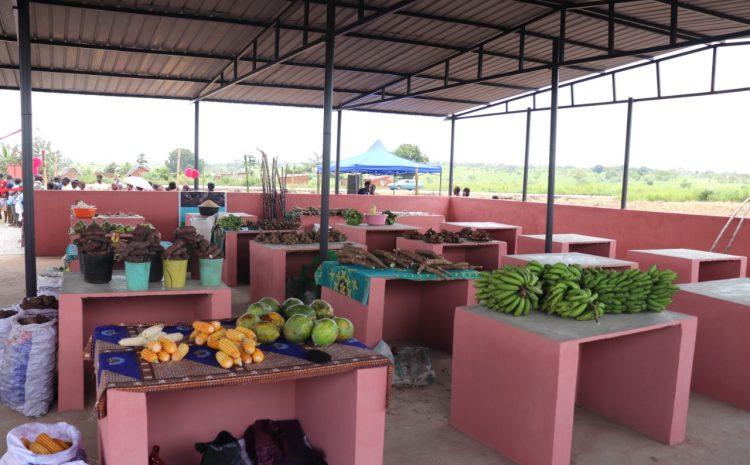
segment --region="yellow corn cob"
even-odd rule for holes
[[[60,439],[54,438],[52,439],[63,449],[61,450],[66,450],[71,447],[71,444],[68,443]]]
[[[243,364],[251,364],[252,362],[252,358],[251,354],[250,354],[243,352],[240,355],[241,361],[242,359]]]
[[[196,336],[194,341],[196,345],[201,346],[206,344],[209,335],[201,332]]]
[[[218,351],[215,356],[217,361],[222,368],[229,369],[234,365],[234,361],[232,357],[228,354],[222,351]]]
[[[264,361],[265,357],[264,353],[259,349],[257,349],[253,352],[252,357],[252,359],[254,363],[260,363]]]
[[[216,321],[212,321],[211,323],[214,327],[216,331],[222,329],[221,323],[220,322],[215,320]]]
[[[257,337],[254,331],[248,328],[247,328],[239,326],[234,329],[237,331],[243,333],[246,337],[247,338],[251,339],[257,342]]]
[[[216,331],[216,327],[212,324],[207,322],[199,321],[194,321],[192,325],[194,329],[195,329],[203,333],[210,334],[211,334]]]
[[[226,330],[226,337],[231,340],[236,342],[240,342],[244,340],[246,337],[243,333],[235,329],[230,329]]]
[[[150,363],[158,363],[159,359],[157,353],[154,352],[148,349],[144,349],[141,353],[141,358],[147,362]]]
[[[219,339],[219,350],[226,352],[228,354],[234,358],[239,358],[240,353],[236,345],[230,340],[226,338]]]
[[[160,362],[166,362],[170,361],[171,357],[171,355],[165,351],[162,351],[157,354],[157,355]]]
[[[35,441],[40,444],[51,453],[56,453],[62,451],[66,449],[60,447],[50,436],[45,433],[40,433],[37,437]]]
[[[189,342],[193,342],[199,333],[201,332],[195,329],[191,332],[191,333],[188,338]]]
[[[245,339],[242,343],[242,348],[245,353],[251,356],[256,349],[256,343],[254,340],[250,339]]]
[[[238,367],[242,367],[243,365],[243,363],[240,357],[235,357],[237,358],[233,358],[234,365]]]
[[[49,455],[51,452],[47,450],[44,446],[39,443],[35,441],[29,446],[29,450],[34,453],[36,454],[45,455]]]
[[[26,449],[29,449],[31,445],[31,442],[25,437],[21,437],[20,439],[22,443]]]
[[[177,350],[177,344],[169,339],[165,337],[160,337],[158,340],[159,343],[161,343],[162,349],[169,354],[174,354]]]
[[[146,348],[150,350],[155,353],[158,353],[162,351],[162,344],[157,340],[153,340],[155,341],[150,341],[146,342]]]
[[[212,335],[208,337],[206,345],[210,348],[215,349],[213,350],[218,350],[220,349],[219,342],[222,338],[216,338]]]
[[[177,348],[176,352],[172,354],[171,359],[173,361],[179,361],[183,359],[187,354],[189,351],[189,346],[185,343],[181,343]]]

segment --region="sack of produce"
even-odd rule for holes
[[[398,387],[416,387],[427,386],[433,384],[436,376],[431,364],[430,350],[425,347],[403,347],[401,348],[393,348],[393,353],[395,357],[395,367],[392,385]]]
[[[248,453],[255,465],[327,465],[323,452],[311,447],[302,427],[298,420],[285,420],[281,421],[265,420],[258,420],[246,430],[244,438]]]
[[[17,315],[21,310],[18,306],[12,306],[0,309],[0,372],[2,371],[3,357],[5,346],[5,341],[10,332],[12,324],[13,317]]]
[[[244,439],[238,440],[226,431],[221,431],[211,443],[196,443],[195,447],[198,452],[202,454],[202,459],[199,465],[253,465],[246,450]]]
[[[0,367],[0,402],[25,415],[34,417],[46,415],[55,395],[55,378],[57,347],[57,316],[55,310],[43,310],[35,311],[29,310],[11,318],[11,329],[6,339],[2,365]]]
[[[86,455],[82,447],[81,433],[77,428],[65,422],[53,423],[55,424],[31,423],[24,424],[10,430],[7,434],[7,451],[0,461],[0,465],[24,465],[28,464],[43,465],[85,465]]]

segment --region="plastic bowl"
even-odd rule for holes
[[[94,218],[97,209],[95,207],[87,208],[83,208],[73,207],[72,210],[74,217],[79,218]]]
[[[376,226],[380,226],[385,225],[388,215],[386,214],[365,214],[365,222],[369,225]]]

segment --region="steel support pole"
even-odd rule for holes
[[[342,109],[337,111],[337,140],[336,153],[335,176],[335,194],[338,195],[340,190],[340,164],[341,142],[342,113]]]
[[[329,221],[330,172],[331,148],[331,139],[333,91],[335,24],[336,9],[334,0],[327,0],[326,32],[325,47],[325,68],[324,101],[323,105],[324,115],[321,184],[320,254],[321,261],[326,260],[328,251]]]
[[[17,4],[18,8],[18,42],[21,109],[22,153],[23,204],[24,208],[23,222],[25,265],[25,277],[26,297],[36,296],[37,292],[34,202],[33,147],[32,104],[30,30],[30,21],[29,2],[25,0],[19,0]]]
[[[545,253],[550,253],[552,250],[552,243],[554,227],[554,207],[555,185],[556,159],[557,131],[558,108],[559,74],[560,44],[559,39],[553,39],[553,55],[551,71],[551,91],[550,114],[550,128],[549,151],[547,200],[545,242]]]
[[[454,166],[454,157],[455,135],[455,116],[451,116],[451,126],[450,149],[449,174],[448,185],[448,197],[452,196],[453,188]]]
[[[625,140],[625,148],[622,187],[621,202],[621,209],[626,209],[627,207],[628,186],[630,158],[631,138],[632,125],[633,99],[632,97],[628,99],[626,131]]]
[[[200,170],[199,159],[199,100],[194,103],[195,107],[194,134],[194,169]],[[199,190],[199,178],[194,179],[194,190]]]
[[[522,197],[522,201],[527,201],[528,189],[528,174],[529,168],[530,146],[531,124],[531,108],[527,108],[526,131],[525,148],[524,167],[523,174]]]

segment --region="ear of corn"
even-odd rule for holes
[[[163,350],[169,354],[174,354],[177,350],[177,344],[173,341],[165,337],[161,337],[158,341],[161,345]]]
[[[206,334],[211,334],[216,331],[216,327],[212,324],[207,322],[199,321],[194,321],[192,325],[194,329]]]
[[[66,442],[60,439],[54,438],[52,439],[60,446],[62,450],[66,450],[71,447],[72,444]]]
[[[206,344],[209,335],[206,333],[201,332],[195,337],[194,341],[196,345],[201,346]]]
[[[34,453],[36,454],[45,455],[49,455],[51,452],[47,450],[44,446],[39,443],[35,441],[29,446],[29,450]]]
[[[31,441],[25,437],[21,437],[20,439],[22,443],[26,449],[30,449],[29,448],[31,444]]]
[[[162,351],[157,354],[157,355],[160,362],[166,362],[170,361],[171,357],[171,356],[168,352],[164,351]]]
[[[229,369],[234,365],[234,361],[232,357],[228,354],[222,351],[218,351],[215,356],[217,361],[222,368]]]
[[[254,331],[248,328],[247,328],[239,326],[234,329],[239,332],[240,332],[245,335],[246,338],[249,338],[257,342],[257,337]]]
[[[189,347],[186,343],[182,343],[177,346],[177,348],[176,352],[172,354],[172,361],[179,361],[183,359],[187,354],[189,351]]]
[[[243,341],[246,337],[243,333],[235,329],[230,329],[226,330],[226,337],[231,340],[234,341],[239,342]]]
[[[242,348],[245,353],[249,355],[253,355],[252,354],[256,349],[256,343],[254,340],[250,339],[245,339],[242,343]]]
[[[192,342],[193,342],[199,333],[201,332],[195,329],[194,329],[189,336],[189,341]]]
[[[240,353],[236,345],[230,340],[226,338],[219,339],[219,350],[226,352],[228,354],[234,358],[239,358]]]
[[[158,363],[159,359],[157,353],[154,352],[149,349],[144,349],[141,353],[141,358],[145,361],[149,363]]]
[[[233,358],[234,366],[242,367],[243,365],[243,363],[240,357],[235,357],[237,358]]]
[[[265,357],[264,353],[259,349],[256,349],[252,354],[252,359],[254,363],[260,363],[264,361]]]
[[[207,346],[215,350],[219,350],[220,348],[219,342],[222,338],[216,338],[212,335],[207,338]]]
[[[211,323],[217,331],[221,329],[222,329],[221,323],[220,322],[215,320],[216,321],[212,321]]]
[[[56,453],[65,450],[65,448],[63,448],[48,435],[45,433],[40,433],[37,437],[35,441],[43,446],[47,450],[51,453]]]
[[[162,344],[157,340],[155,341],[149,341],[146,343],[146,347],[150,350],[155,353],[158,353],[162,351]]]
[[[251,364],[252,362],[252,357],[250,354],[243,352],[240,355],[241,360],[243,364]]]

